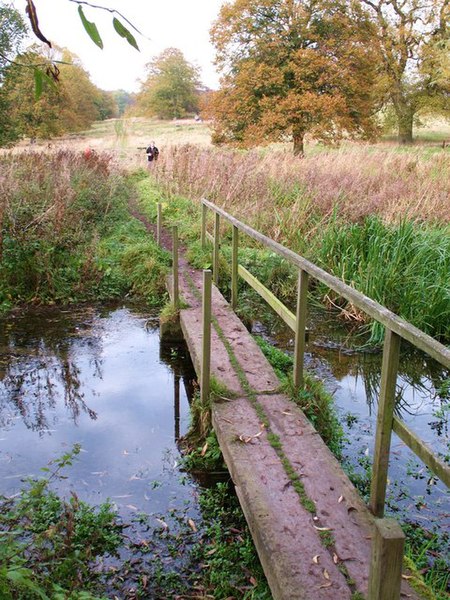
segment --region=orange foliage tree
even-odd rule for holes
[[[245,147],[292,139],[295,154],[303,154],[305,134],[310,133],[317,139],[327,142],[336,142],[343,136],[373,137],[377,130],[373,117],[374,107],[373,83],[375,78],[377,47],[371,47],[374,30],[359,4],[344,0],[236,0],[223,6],[211,32],[211,38],[217,53],[216,62],[222,74],[221,87],[215,94],[210,106],[210,115],[214,124],[213,142]]]

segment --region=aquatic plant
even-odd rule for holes
[[[62,470],[71,465],[80,450],[80,445],[75,445],[73,449],[54,461],[51,466],[42,469],[47,475],[39,479],[29,479],[27,488],[23,489],[18,497],[10,498],[0,497],[0,521],[2,530],[0,534],[0,596],[6,600],[55,599],[71,597],[75,600],[95,600],[98,577],[94,562],[99,558],[116,552],[122,540],[122,529],[110,504],[104,503],[96,509],[81,501],[73,491],[68,499],[64,499],[51,489],[51,483],[62,476]]]

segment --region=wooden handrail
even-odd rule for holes
[[[230,223],[245,233],[250,237],[270,248],[290,262],[320,281],[362,310],[371,317],[384,325],[392,331],[428,354],[446,367],[450,369],[450,349],[419,329],[406,321],[382,305],[368,297],[291,250],[285,247],[240,221],[212,203],[203,199],[202,204],[223,217]]]

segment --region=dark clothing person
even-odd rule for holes
[[[146,150],[147,158],[148,158],[148,162],[156,161],[157,160],[159,155],[159,151],[157,147],[155,146],[153,142],[148,146]]]

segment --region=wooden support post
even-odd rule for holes
[[[233,226],[232,233],[232,254],[231,277],[231,306],[233,310],[236,310],[237,305],[238,289],[238,240],[239,234],[237,226]]]
[[[201,231],[201,247],[204,251],[205,248],[206,242],[206,226],[207,208],[203,203],[202,205],[202,210]]]
[[[309,277],[307,272],[302,269],[299,270],[297,299],[296,318],[295,340],[294,357],[294,371],[293,375],[294,381],[294,385],[297,390],[304,386],[304,377],[303,373],[304,367],[304,358],[306,343],[306,321],[307,305],[308,283]]]
[[[377,424],[371,486],[370,509],[375,516],[380,518],[384,516],[385,499],[388,475],[389,457],[395,401],[396,384],[399,360],[400,344],[401,338],[387,328],[385,335],[382,366],[380,392],[377,419]]]
[[[201,368],[201,380],[200,385],[201,405],[206,407],[209,401],[210,387],[210,364],[211,342],[211,304],[212,282],[212,274],[211,270],[203,270],[203,291],[202,314],[202,328],[203,332],[202,343]]]
[[[375,519],[374,530],[369,577],[368,600],[398,600],[400,595],[404,541],[405,537],[403,532],[398,523],[393,519]]]
[[[217,212],[215,215],[214,236],[213,262],[213,279],[216,286],[218,285],[219,279],[219,258],[220,236],[220,216]]]
[[[172,299],[175,310],[178,310],[179,306],[179,280],[178,257],[178,230],[177,226],[173,226],[172,230],[173,232],[173,250],[172,254],[173,274],[173,297]]]
[[[159,245],[161,244],[161,240],[162,220],[162,204],[158,202],[157,205],[157,244]]]
[[[178,374],[174,374],[174,439],[176,443],[180,438],[180,377]]]

